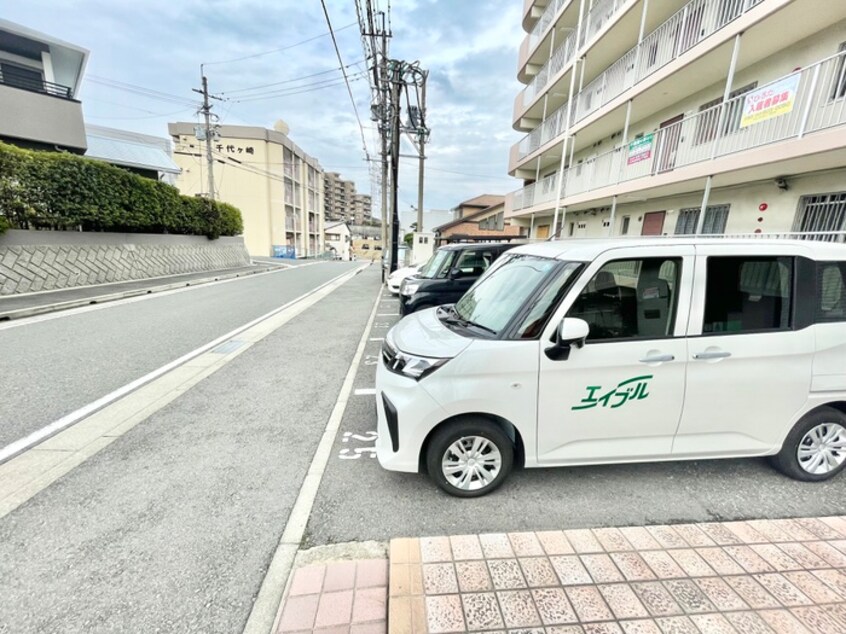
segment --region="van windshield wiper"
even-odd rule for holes
[[[449,323],[456,324],[465,327],[474,327],[494,335],[498,334],[496,331],[488,327],[466,319],[459,315],[454,306],[452,305],[445,309],[446,314],[444,319]]]

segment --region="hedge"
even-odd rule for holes
[[[0,142],[0,234],[3,230],[4,219],[11,228],[68,230],[205,235],[212,239],[243,233],[243,225],[240,211],[231,205],[196,197],[183,196],[171,185],[140,176],[106,163],[66,153],[25,150]]]

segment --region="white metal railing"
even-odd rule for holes
[[[591,40],[608,23],[627,0],[599,0],[593,4],[586,17],[582,26],[579,47],[583,46],[586,42]]]
[[[783,77],[640,138],[566,168],[561,193],[563,198],[619,183],[671,171],[678,168],[812,133],[829,128],[846,124],[846,51],[815,63],[798,72]],[[513,209],[522,209],[548,200],[539,200],[534,190],[530,205],[525,197],[515,197],[524,205]]]
[[[520,159],[535,151],[540,147],[561,134],[567,127],[566,123],[569,106],[569,101],[565,103],[548,116],[537,128],[520,140],[518,147],[518,154]]]
[[[571,0],[551,0],[544,10],[540,18],[533,28],[529,35],[529,42],[528,46],[529,54],[537,46],[546,30],[555,18],[562,6]]]
[[[540,94],[552,78],[556,76],[561,70],[575,59],[576,49],[576,31],[574,30],[569,32],[568,36],[556,49],[552,56],[544,65],[539,72],[525,88],[522,92],[522,104],[526,108],[536,96]]]
[[[584,87],[575,98],[574,111],[571,125],[579,122],[660,69],[674,59],[727,25],[764,0],[692,0],[644,38],[641,43],[635,46]],[[594,30],[594,35],[623,4],[625,0],[600,0],[590,11],[581,32],[589,38],[589,24],[602,24]],[[547,73],[545,82],[553,75]],[[524,105],[528,103],[524,97]]]

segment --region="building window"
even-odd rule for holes
[[[846,191],[836,193],[801,196],[799,203],[799,208],[794,226],[794,231],[801,232],[839,232],[846,231]],[[829,241],[843,241],[843,235],[832,234],[828,235],[815,236],[814,239]]]
[[[570,221],[569,226],[568,235],[572,237],[574,235],[575,229],[575,223]]]
[[[838,51],[840,55],[835,66],[835,73],[833,79],[833,84],[831,96],[832,99],[842,98],[846,96],[846,53],[846,42],[840,44]]]
[[[788,257],[709,257],[707,263],[707,275],[703,334],[733,334],[779,330],[789,330],[791,326],[791,291],[793,268],[793,259]]]
[[[742,117],[745,99],[738,98],[756,89],[758,84],[757,81],[731,92],[727,103],[725,117],[723,125],[723,136],[739,130]]]
[[[621,232],[620,230],[621,235],[628,235],[630,224],[630,216],[623,216],[621,222]]]
[[[706,207],[706,213],[702,231],[703,234],[724,234],[726,228],[730,205],[716,205]],[[675,229],[675,234],[680,235],[695,234],[700,212],[700,208],[686,208],[680,210]]]

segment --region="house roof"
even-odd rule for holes
[[[493,204],[480,210],[436,227],[432,231],[437,233],[438,232],[458,225],[465,222],[477,222],[475,218],[486,215],[491,212],[492,209],[501,205],[504,201],[504,196],[502,201]]]
[[[324,230],[325,231],[327,231],[336,227],[338,227],[342,225],[346,226],[349,231],[349,226],[347,222],[345,221],[336,221],[325,225]]]
[[[498,195],[484,194],[459,203],[459,207],[471,206],[483,208],[487,208],[504,202],[506,196],[502,195]]]
[[[172,174],[179,174],[181,170],[172,159],[167,149],[169,145],[167,140],[134,133],[95,126],[87,126],[86,130],[87,146],[86,157],[104,161],[115,165]]]

